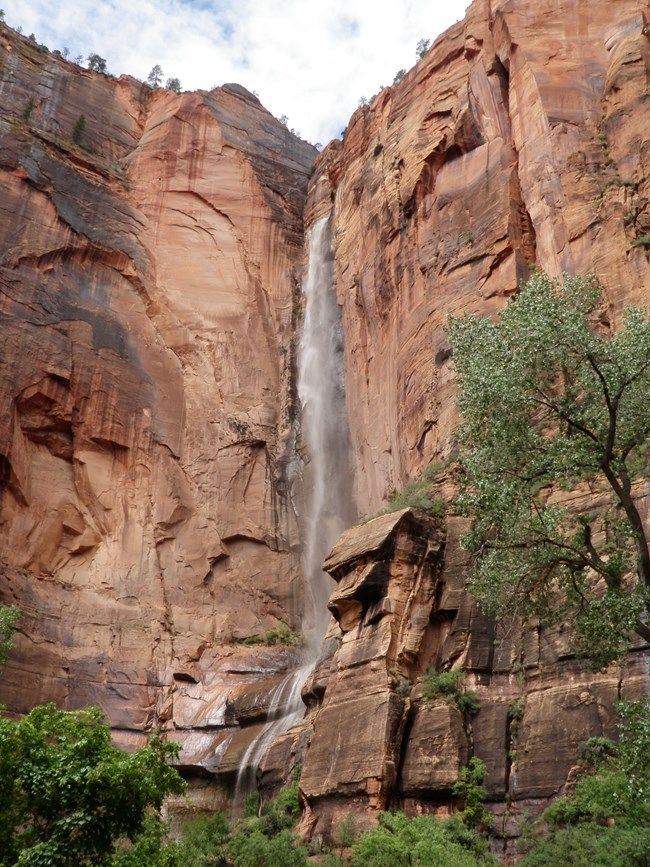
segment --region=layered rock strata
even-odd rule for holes
[[[339,585],[329,600],[338,627],[338,640],[331,631],[332,653],[321,661],[309,694],[320,706],[313,708],[306,728],[268,758],[264,772],[272,784],[276,780],[269,765],[290,763],[290,746],[302,764],[301,789],[305,807],[302,830],[316,842],[330,843],[345,815],[354,814],[359,828],[373,824],[380,809],[400,808],[411,814],[430,812],[445,815],[455,806],[451,788],[472,755],[480,757],[487,767],[487,807],[493,814],[498,849],[511,852],[524,820],[536,815],[563,789],[577,761],[578,745],[593,736],[616,737],[615,702],[622,697],[637,698],[647,692],[649,652],[639,647],[623,667],[596,674],[572,656],[570,625],[548,630],[529,625],[523,632],[517,623],[497,624],[482,615],[464,589],[465,567],[457,540],[464,523],[456,518],[434,519],[424,513],[408,509],[371,520],[344,533],[324,565]],[[476,693],[478,712],[472,713],[450,695],[427,695],[422,677],[427,671],[462,671],[466,680],[461,691]]]
[[[251,682],[259,680],[259,709],[277,674],[296,660],[289,653],[236,648],[233,641],[274,628],[278,618],[295,627],[300,611],[299,546],[292,492],[296,477],[294,359],[295,299],[302,269],[302,208],[309,169],[316,152],[265,111],[256,97],[236,85],[183,95],[81,70],[0,25],[0,310],[2,334],[0,377],[0,549],[2,602],[16,602],[23,611],[11,664],[1,683],[2,700],[18,713],[49,699],[69,708],[99,704],[115,728],[143,732],[156,723],[180,730],[188,745],[183,761],[199,765],[223,739],[222,726],[249,722],[245,698]]]

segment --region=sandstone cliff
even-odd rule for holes
[[[48,699],[69,707],[99,704],[116,728],[134,732],[160,722],[184,730],[223,725],[226,705],[251,677],[286,667],[286,654],[234,663],[232,640],[268,630],[280,619],[293,626],[300,611],[299,549],[292,490],[295,474],[294,304],[302,270],[302,205],[315,150],[289,133],[243,88],[230,84],[210,92],[180,95],[88,72],[51,55],[3,26],[0,31],[0,305],[2,336],[0,376],[0,554],[3,602],[15,601],[23,611],[12,664],[2,681],[2,699],[17,713]],[[195,743],[197,756],[212,742]]]
[[[575,0],[475,0],[463,21],[446,32],[397,86],[385,89],[353,115],[342,142],[333,142],[319,158],[308,199],[308,222],[331,210],[335,240],[336,283],[345,331],[349,417],[356,460],[356,493],[360,511],[372,512],[431,461],[453,460],[456,417],[452,361],[443,326],[448,315],[470,310],[488,315],[504,304],[533,265],[553,275],[594,273],[604,286],[612,326],[627,303],[647,303],[650,296],[650,120],[650,16],[645,0],[624,0],[616,4]],[[409,614],[376,614],[359,588],[359,612],[351,633],[334,595],[331,602],[343,633],[304,760],[303,787],[316,830],[326,834],[345,809],[369,815],[378,806],[400,804],[408,809],[437,809],[450,802],[450,786],[471,751],[486,760],[497,830],[507,837],[517,833],[517,818],[563,788],[580,741],[591,735],[612,733],[612,702],[622,693],[634,695],[647,690],[648,655],[639,647],[625,670],[594,676],[570,655],[565,630],[502,630],[481,616],[463,590],[463,558],[457,542],[463,523],[448,515],[443,566],[415,665],[402,676],[414,680],[427,666],[465,668],[482,704],[479,714],[469,721],[448,705],[422,703],[419,685],[395,685],[390,651],[376,652],[385,628],[408,632],[414,626]],[[372,754],[383,753],[364,776],[354,755],[344,764],[323,722],[336,704],[340,731],[375,733]],[[356,708],[373,697],[378,707],[392,707],[392,723],[363,722]],[[353,634],[358,659],[372,659],[386,697],[367,681],[367,665],[350,666],[346,650]],[[450,478],[441,471],[439,485],[449,498]],[[328,774],[318,773],[333,750],[335,757]],[[384,594],[389,601],[396,591],[390,582]],[[355,700],[340,704],[339,694],[345,692]],[[412,706],[403,708],[405,689]]]
[[[0,309],[3,315],[0,376],[0,560],[4,562],[0,602],[16,601],[25,612],[1,697],[16,713],[50,698],[70,707],[99,703],[124,742],[159,721],[182,742],[184,767],[230,781],[252,736],[260,730],[272,689],[296,659],[295,650],[235,647],[232,640],[266,631],[279,618],[295,626],[300,609],[299,538],[292,497],[298,481],[294,348],[303,260],[302,209],[314,149],[289,134],[250,94],[235,85],[181,96],[79,70],[3,28],[0,32]],[[593,271],[604,284],[613,326],[625,304],[649,301],[650,19],[645,0],[474,0],[465,19],[442,36],[397,87],[385,89],[352,117],[345,136],[322,153],[309,187],[305,223],[331,212],[337,293],[342,312],[347,367],[346,384],[359,511],[372,512],[430,462],[454,459],[454,374],[443,326],[449,313],[496,311],[535,264],[551,273]],[[345,534],[327,563],[339,585],[329,604],[336,621],[305,695],[312,708],[301,730],[275,744],[262,770],[266,786],[279,783],[295,749],[304,759],[302,787],[310,833],[325,836],[348,809],[365,818],[387,805],[436,810],[450,806],[450,785],[472,752],[486,760],[496,828],[511,838],[522,813],[562,790],[581,739],[613,730],[612,700],[647,690],[648,652],[639,646],[624,669],[593,676],[571,656],[564,631],[498,627],[479,613],[465,592],[460,520],[449,513],[444,524],[407,511]],[[430,666],[463,668],[481,706],[473,719],[445,702],[423,702],[418,677]],[[453,485],[443,469],[438,482],[448,499]]]

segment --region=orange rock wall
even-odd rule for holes
[[[533,264],[552,274],[593,272],[602,281],[616,317],[626,303],[649,302],[650,268],[645,247],[632,245],[650,231],[649,14],[645,0],[623,0],[615,4],[582,0],[474,0],[464,20],[447,31],[397,86],[385,89],[352,116],[343,141],[332,143],[320,158],[311,189],[307,221],[333,208],[338,296],[343,312],[347,362],[347,397],[356,459],[357,499],[360,511],[371,512],[430,461],[450,455],[456,419],[449,347],[443,329],[447,316],[469,310],[489,314],[504,304]]]
[[[538,0],[475,0],[463,20],[444,34],[397,86],[385,89],[353,115],[342,142],[332,142],[317,162],[307,207],[307,223],[332,210],[337,288],[343,319],[347,368],[347,398],[356,470],[356,497],[360,513],[373,513],[428,464],[454,456],[457,417],[451,349],[443,329],[448,316],[470,311],[493,316],[535,265],[553,275],[594,273],[604,286],[609,319],[614,327],[625,305],[650,302],[650,205],[650,14],[646,0]],[[320,689],[324,694],[303,762],[311,834],[327,836],[350,810],[362,821],[372,821],[378,806],[399,805],[412,812],[443,809],[451,804],[451,784],[472,752],[485,760],[489,771],[488,798],[506,852],[524,814],[539,811],[565,784],[580,742],[591,736],[615,734],[613,703],[620,694],[635,697],[648,690],[648,650],[638,646],[625,667],[594,675],[571,655],[568,628],[518,630],[512,623],[499,627],[480,614],[464,590],[464,555],[458,543],[463,521],[448,513],[444,564],[417,660],[408,674],[413,684],[393,685],[385,653],[375,666],[391,707],[403,708],[401,721],[374,733],[373,758],[365,773],[357,761],[339,761],[339,744],[327,735],[327,716],[340,693],[371,704],[374,687],[366,684],[363,667],[347,668],[344,650],[353,635],[360,656],[373,654],[385,623],[371,612],[353,633],[344,629],[343,642]],[[477,716],[463,719],[448,704],[423,702],[418,678],[428,666],[462,668],[481,705]],[[337,704],[339,731],[350,731],[356,744],[382,723],[379,715],[361,723],[350,702]],[[439,485],[448,502],[454,491],[443,470]],[[335,781],[318,773],[330,761]],[[398,629],[413,627],[407,616]]]
[[[294,626],[300,609],[298,536],[291,492],[295,482],[294,308],[302,269],[302,205],[315,149],[291,135],[244,89],[232,84],[211,92],[180,95],[80,70],[2,26],[0,30],[0,482],[1,601],[16,601],[23,611],[11,664],[0,686],[3,700],[16,712],[50,699],[69,707],[99,704],[117,728],[145,729],[155,722],[202,727],[229,693],[220,683],[217,702],[210,681],[233,653],[232,639],[271,629],[279,617]],[[187,683],[194,684],[188,711]]]

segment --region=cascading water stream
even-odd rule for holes
[[[310,251],[307,278],[303,287],[306,301],[304,324],[300,345],[298,391],[302,407],[302,423],[303,439],[307,446],[309,462],[305,472],[305,488],[308,492],[303,526],[305,591],[309,598],[305,607],[306,616],[303,631],[314,655],[318,652],[329,621],[327,602],[333,586],[333,580],[322,571],[323,562],[337,538],[355,519],[352,491],[352,469],[349,431],[345,399],[345,364],[342,325],[335,292],[329,218],[325,217],[314,224],[310,232]]]
[[[305,641],[303,664],[296,670],[289,673],[270,695],[267,721],[261,733],[250,745],[241,760],[235,791],[235,803],[239,802],[243,793],[253,783],[256,771],[273,740],[301,720],[305,709],[301,697],[302,687],[314,668],[329,619],[327,601],[334,582],[321,569],[325,557],[340,534],[354,519],[349,433],[345,403],[345,368],[340,313],[335,296],[329,218],[325,217],[314,224],[309,233],[309,257],[307,274],[303,286],[306,304],[298,357],[298,392],[302,408],[302,431],[309,458],[304,477],[306,496],[302,525],[304,584],[305,597],[302,630]]]

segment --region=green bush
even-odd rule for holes
[[[581,750],[581,759],[592,766],[592,772],[581,777],[570,795],[556,801],[542,814],[550,833],[531,844],[522,864],[526,867],[554,867],[558,864],[577,867],[650,867],[650,700],[628,701],[616,703],[621,719],[619,726],[620,742],[618,746],[602,738],[592,738]]]
[[[122,840],[118,845],[116,853],[110,863],[111,867],[185,867],[190,864],[194,867],[199,867],[212,863],[192,860],[188,860],[183,856],[184,851],[181,845],[169,839],[169,830],[168,823],[162,821],[158,813],[150,812],[146,818],[141,832],[132,844]]]
[[[458,781],[453,785],[452,790],[453,795],[461,800],[462,806],[458,816],[467,828],[472,829],[478,824],[489,829],[493,823],[493,817],[484,809],[483,802],[486,794],[483,784],[487,776],[487,770],[483,761],[477,757],[472,757],[467,766],[460,772]]]
[[[8,606],[0,606],[0,673],[5,669],[9,654],[12,648],[15,626],[21,615],[20,609],[14,605]]]
[[[229,861],[235,867],[305,867],[309,864],[305,846],[296,842],[289,829],[284,829],[272,837],[267,837],[259,828],[246,826],[242,824],[234,834],[227,851]]]
[[[303,640],[300,634],[291,630],[287,624],[282,621],[277,621],[277,626],[269,630],[262,634],[258,634],[241,639],[236,639],[234,644],[249,645],[254,645],[275,646],[279,645],[290,646],[301,646]]]
[[[77,145],[81,144],[81,142],[85,129],[86,123],[85,114],[80,114],[75,124],[72,135],[72,141]]]
[[[143,830],[149,809],[159,810],[166,795],[185,792],[185,785],[176,771],[166,761],[178,755],[178,745],[164,743],[155,734],[147,747],[129,754],[111,745],[109,728],[98,708],[69,712],[57,710],[54,704],[36,707],[18,722],[0,718],[0,867],[13,867],[17,863],[34,867],[59,867],[107,864],[112,855],[116,841],[124,837],[134,840]]]
[[[432,865],[439,867],[475,867],[479,865],[491,865],[496,863],[488,851],[487,844],[479,837],[459,827],[459,823],[454,819],[442,821],[432,816],[418,816],[410,819],[401,813],[379,813],[379,826],[362,834],[353,847],[352,864],[356,867],[428,867]]]
[[[476,693],[465,689],[465,673],[461,670],[451,670],[439,672],[433,668],[429,668],[422,677],[422,696],[425,701],[429,701],[439,698],[454,704],[463,712],[471,716],[476,715],[480,708],[480,703]]]
[[[434,462],[427,466],[417,480],[407,483],[402,491],[394,493],[386,508],[372,515],[363,516],[361,523],[365,522],[381,515],[392,513],[407,508],[415,508],[420,509],[435,517],[443,518],[445,514],[445,505],[443,500],[436,492],[436,477],[444,467],[443,463]]]

